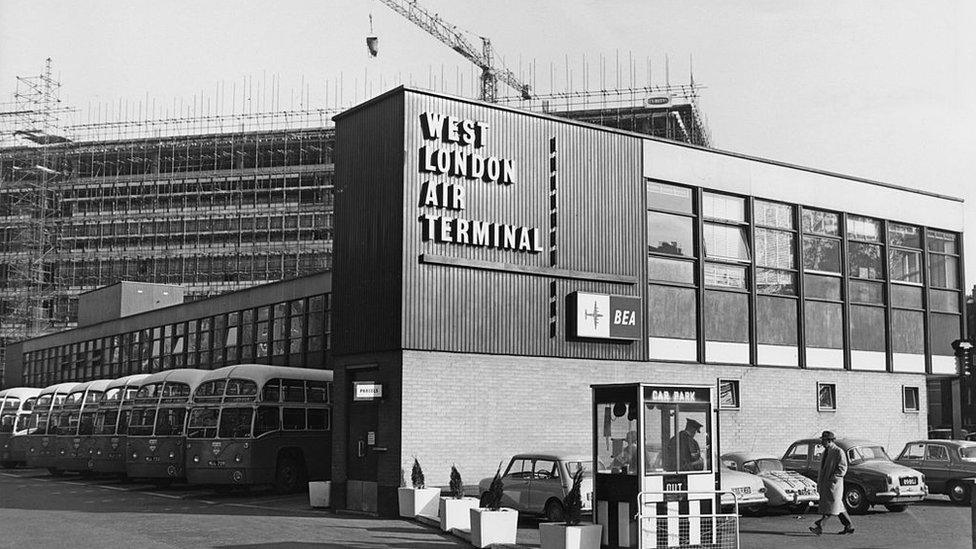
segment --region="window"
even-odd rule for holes
[[[307,390],[308,402],[313,403],[325,403],[329,402],[328,393],[328,384],[324,381],[307,381]]]
[[[916,413],[920,411],[919,396],[919,388],[911,386],[903,386],[903,411],[907,413]]]
[[[796,443],[787,453],[785,460],[793,460],[806,461],[809,456],[809,443]]]
[[[836,386],[832,383],[817,383],[817,405],[818,411],[836,411],[837,407],[836,402]]]
[[[877,220],[851,215],[847,216],[847,235],[849,239],[873,242],[881,242],[881,223]]]
[[[809,347],[833,349],[843,349],[843,341],[842,305],[838,303],[833,303],[809,301],[806,304],[805,321],[806,342]]]
[[[884,309],[879,307],[862,306],[852,305],[850,309],[851,339],[851,350],[885,352],[885,318]]]
[[[925,443],[914,443],[907,446],[903,451],[899,459],[921,460],[924,456]]]
[[[803,231],[807,233],[835,236],[839,236],[839,216],[834,213],[808,209],[803,209],[802,220]]]
[[[745,227],[708,223],[704,224],[704,237],[705,257],[711,259],[721,259],[737,261],[750,261],[750,251]]]
[[[747,288],[747,282],[746,267],[742,266],[710,263],[705,263],[704,281],[706,286],[745,289]]]
[[[248,436],[251,432],[251,423],[253,412],[253,408],[223,408],[220,414],[219,429],[219,438],[235,438]]]
[[[330,430],[330,415],[328,409],[316,408],[311,408],[307,410],[307,426],[309,430]]]
[[[917,227],[895,223],[889,223],[888,235],[889,245],[912,248],[921,248],[920,235],[920,231]]]
[[[923,323],[924,313],[920,311],[914,311],[894,309],[891,314],[891,336],[893,353],[924,354],[924,336]]]
[[[303,430],[306,428],[305,419],[305,408],[284,408],[282,414],[282,425],[284,430]]]
[[[532,475],[532,464],[531,460],[523,459],[516,459],[511,462],[504,476],[516,479],[530,479]]]
[[[926,447],[926,460],[939,461],[949,461],[949,457],[947,448],[940,444],[928,444]]]
[[[809,271],[840,274],[841,270],[840,241],[836,239],[810,236],[805,236],[803,243],[803,260],[804,268]]]
[[[889,252],[889,261],[890,277],[892,281],[896,281],[917,284],[921,284],[921,252],[908,250],[896,249],[891,249]]]
[[[648,204],[648,208],[658,210],[671,211],[681,213],[692,213],[693,202],[692,201],[692,190],[688,188],[651,181],[646,182]]]
[[[693,261],[669,259],[655,256],[648,256],[648,271],[650,280],[693,284],[695,279],[694,270],[695,265]]]
[[[703,193],[702,198],[702,213],[705,218],[722,220],[736,222],[741,222],[745,221],[745,201],[743,198],[707,193]]]
[[[652,285],[649,289],[649,332],[652,337],[687,339],[693,340],[697,338],[697,298],[695,289]]]
[[[535,463],[533,478],[537,480],[550,480],[559,478],[556,462],[549,460],[537,460]]]
[[[756,317],[757,327],[757,342],[762,345],[798,346],[797,303],[795,299],[766,296],[758,296],[757,301]]]
[[[656,212],[647,212],[648,232],[648,248],[649,252],[688,257],[694,257],[692,222],[692,218]]]
[[[257,410],[254,429],[254,436],[257,437],[262,434],[278,430],[279,428],[279,408],[274,406],[259,406]]]
[[[789,232],[759,228],[755,229],[756,250],[756,262],[758,266],[785,269],[791,269],[795,268],[794,253],[794,235]]]
[[[720,379],[718,383],[719,395],[719,409],[739,410],[740,406],[739,380]]]
[[[265,385],[262,392],[262,400],[266,402],[278,402],[280,399],[280,380],[275,379],[268,382]]]
[[[286,379],[282,381],[283,393],[285,402],[305,402],[304,386],[304,382],[300,380],[290,380]]]
[[[755,225],[761,226],[794,230],[793,209],[791,205],[760,200],[756,200],[754,205],[755,211]]]
[[[883,265],[881,251],[881,246],[877,245],[855,242],[850,242],[848,250],[848,272],[849,276],[857,278],[876,279],[883,279]]]
[[[739,293],[715,291],[705,291],[705,336],[708,341],[749,343],[749,330],[748,295],[744,293]]]

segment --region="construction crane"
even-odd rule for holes
[[[496,56],[488,37],[479,36],[482,43],[481,51],[477,50],[457,27],[446,22],[436,14],[432,14],[417,4],[416,0],[379,0],[384,4],[459,53],[481,69],[481,99],[490,102],[496,102],[498,97],[498,83],[502,82],[517,91],[524,100],[532,99],[528,85],[521,82],[517,76],[508,69],[494,67],[494,60]]]

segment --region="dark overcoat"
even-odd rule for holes
[[[831,442],[826,447],[823,455],[817,481],[819,496],[819,510],[822,515],[838,515],[845,512],[843,500],[844,480],[848,467],[848,460],[843,449]]]

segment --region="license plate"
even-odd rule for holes
[[[903,486],[914,486],[918,485],[918,481],[917,477],[900,477],[900,484]]]
[[[751,487],[738,487],[732,489],[733,493],[738,494],[747,494],[751,493]]]
[[[210,466],[221,467],[225,466],[225,464],[226,464],[224,460],[211,460],[209,463]]]

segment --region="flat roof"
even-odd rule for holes
[[[616,134],[626,135],[699,151],[769,164],[878,186],[956,202],[964,202],[963,198],[938,193],[825,170],[724,150],[704,147],[678,141],[674,141],[626,130],[603,126],[539,112],[520,109],[504,105],[486,102],[459,96],[401,85],[333,116],[332,120],[337,121],[397,94],[408,92],[440,98],[524,115]]]

